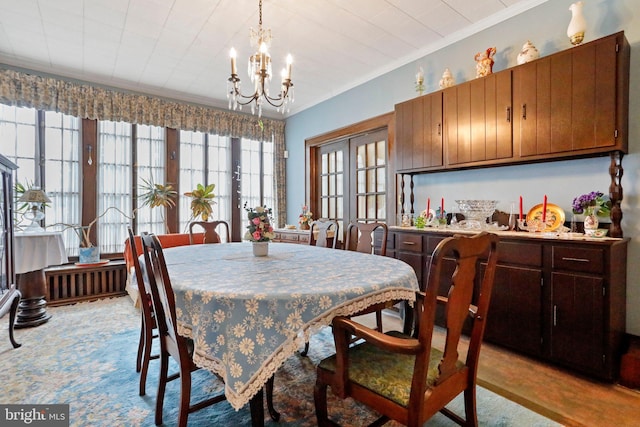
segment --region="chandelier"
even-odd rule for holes
[[[230,52],[231,60],[231,74],[227,86],[227,97],[229,101],[229,109],[237,110],[242,108],[242,106],[250,104],[252,113],[257,109],[259,118],[262,114],[262,108],[265,101],[283,113],[288,112],[290,103],[294,103],[293,86],[291,79],[292,57],[288,55],[286,61],[286,67],[281,70],[281,87],[278,95],[274,97],[270,96],[269,89],[272,73],[271,57],[269,51],[272,36],[270,29],[263,29],[262,22],[262,0],[259,0],[259,25],[257,30],[250,28],[250,38],[252,47],[256,49],[256,53],[249,57],[248,74],[253,87],[254,93],[250,95],[244,95],[240,93],[240,79],[237,74],[236,57],[236,52],[233,47]]]

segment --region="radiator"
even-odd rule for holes
[[[93,300],[101,298],[126,295],[126,283],[127,275],[124,261],[110,261],[107,265],[92,267],[78,267],[70,265],[46,269],[45,274],[48,287],[47,304],[51,306],[69,304],[81,301]]]

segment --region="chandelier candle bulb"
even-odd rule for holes
[[[286,75],[288,80],[291,80],[292,68],[292,61],[293,63],[292,55],[290,54],[288,54],[286,59],[287,69],[287,73]]]
[[[236,50],[233,48],[232,47],[230,51],[231,65],[231,74],[233,75],[237,75],[236,56]]]

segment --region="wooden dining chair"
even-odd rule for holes
[[[436,247],[430,260],[426,289],[419,292],[416,303],[417,321],[413,336],[407,336],[397,332],[382,333],[366,327],[346,317],[335,317],[332,323],[337,353],[321,361],[317,368],[317,377],[314,393],[317,420],[319,426],[337,425],[327,418],[327,385],[340,398],[350,397],[365,404],[382,415],[373,425],[380,425],[391,419],[407,426],[418,427],[439,411],[460,425],[477,426],[476,403],[476,379],[479,356],[494,279],[497,259],[497,235],[484,232],[471,237],[455,236],[445,239]],[[445,304],[444,351],[432,347],[436,304]],[[469,319],[472,325],[466,358],[458,360],[463,325]],[[450,411],[445,406],[460,393],[464,393],[465,418]],[[450,283],[447,297],[438,296],[441,283]],[[349,348],[352,335],[366,341]],[[452,270],[445,263],[455,262],[456,267]],[[486,256],[486,265],[481,269],[481,260]],[[451,276],[444,275],[444,271],[454,271]],[[479,288],[474,293],[474,283],[479,283]]]
[[[199,368],[193,361],[194,344],[192,340],[178,334],[175,299],[161,244],[156,236],[152,234],[143,233],[141,237],[147,275],[157,322],[160,341],[160,372],[156,405],[155,424],[161,426],[164,396],[167,383],[175,379],[180,379],[180,397],[178,417],[178,427],[185,427],[190,413],[222,401],[226,400],[226,395],[221,393],[191,405],[191,373]],[[274,421],[278,421],[279,415],[273,408],[273,376],[266,384],[267,403],[269,412]],[[177,374],[168,376],[168,367],[170,358],[174,359],[178,366],[179,370]],[[223,379],[216,375],[221,380]]]
[[[229,224],[225,221],[220,220],[216,221],[197,221],[189,223],[189,234],[190,244],[194,244],[195,240],[194,231],[194,227],[198,227],[204,229],[204,234],[202,243],[208,244],[211,243],[220,243],[223,241],[218,231],[218,227],[222,227],[227,243],[231,241]]]
[[[143,397],[146,393],[146,382],[150,360],[154,360],[159,358],[158,354],[151,355],[153,339],[158,339],[156,319],[149,287],[145,282],[144,277],[144,273],[140,266],[134,234],[131,228],[128,228],[129,244],[131,252],[140,302],[141,312],[141,326],[136,365],[136,372],[140,372],[139,395]]]
[[[386,252],[388,232],[388,228],[385,223],[377,222],[369,223],[351,222],[347,229],[345,245],[345,250],[355,251],[365,253],[375,253],[375,233],[381,233],[381,245],[379,250],[376,254],[385,256]]]
[[[310,232],[309,244],[313,246],[335,248],[338,240],[339,232],[339,225],[337,221],[329,219],[319,219],[311,223]],[[330,233],[334,236],[329,237]]]
[[[388,232],[387,224],[378,222],[369,223],[351,222],[347,229],[345,245],[346,250],[372,254],[376,253],[375,250],[375,237],[376,233],[380,234],[381,243],[380,248],[377,254],[382,256],[386,256],[386,251]],[[377,331],[382,331],[382,311],[378,309],[375,313]]]

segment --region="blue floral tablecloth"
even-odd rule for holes
[[[194,361],[199,365],[221,376],[225,382],[225,393],[230,404],[237,410],[245,405],[288,358],[297,351],[314,331],[330,323],[334,316],[355,314],[376,303],[397,300],[414,301],[418,283],[413,269],[404,262],[387,257],[302,245],[271,242],[268,257],[254,257],[250,243],[231,243],[187,246],[165,249],[164,253],[176,300],[179,333],[192,338],[195,344]]]

